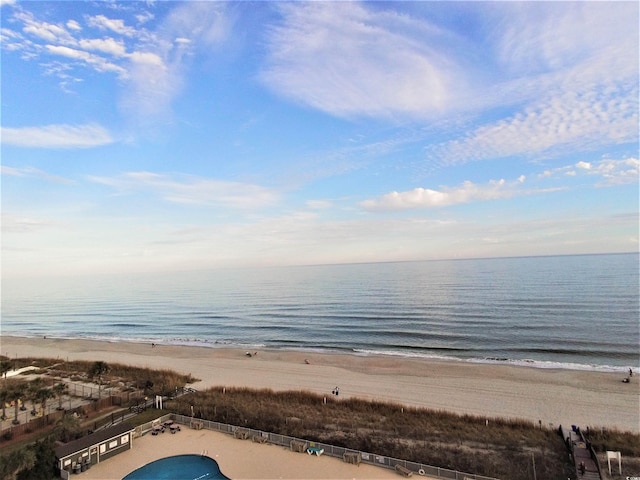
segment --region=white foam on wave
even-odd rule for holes
[[[486,358],[463,358],[441,355],[416,352],[392,351],[385,351],[361,349],[354,349],[354,353],[367,356],[391,356],[409,358],[431,359],[435,360],[463,362],[485,364],[524,366],[533,368],[548,369],[574,370],[579,371],[594,371],[606,373],[619,372],[627,372],[629,367],[625,366],[600,365],[592,364],[583,364],[568,362],[559,362],[528,359]]]
[[[533,368],[584,371],[591,371],[607,373],[617,372],[626,373],[630,366],[600,365],[526,359],[494,358],[466,358],[435,354],[424,352],[393,350],[380,350],[356,348],[347,350],[336,348],[281,346],[275,347],[260,343],[236,342],[232,340],[220,339],[215,340],[202,338],[176,337],[172,338],[138,337],[120,337],[93,335],[80,336],[76,335],[59,335],[53,334],[46,337],[52,339],[81,340],[90,340],[113,343],[122,342],[126,343],[189,346],[216,348],[233,348],[253,350],[263,349],[304,352],[322,354],[349,354],[359,356],[381,356],[461,362],[484,364],[521,366]],[[36,338],[40,335],[14,333],[7,336]],[[638,366],[632,366],[636,370],[640,370]]]

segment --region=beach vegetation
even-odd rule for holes
[[[109,372],[110,368],[106,362],[102,361],[94,361],[90,366],[87,373],[89,379],[95,379],[97,376],[98,386],[98,398],[101,398],[101,391],[103,375]]]
[[[205,391],[179,396],[165,403],[165,409],[180,414],[264,431],[454,470],[513,480],[532,479],[534,462],[537,477],[551,480],[571,478],[572,467],[562,438],[553,426],[546,427],[524,420],[480,417],[354,398],[338,398],[319,395],[306,391],[275,391],[264,389],[217,387]],[[46,403],[46,398],[38,398],[35,393],[43,389],[48,390],[47,399],[57,395],[60,409],[68,387],[60,378],[78,378],[82,383],[102,374],[101,382],[123,392],[134,392],[133,402],[144,402],[146,395],[158,394],[170,396],[198,379],[168,370],[154,370],[118,364],[103,364],[99,369],[95,362],[77,361],[67,362],[49,359],[16,359],[13,367],[36,366],[52,378],[48,387],[17,377],[0,382],[0,400],[14,402],[16,420],[19,405],[18,398],[24,398],[30,385],[36,402]],[[2,455],[16,453],[17,458],[0,458],[0,478],[52,478],[44,472],[30,474],[33,456],[45,457],[46,441],[71,441],[87,432],[77,416],[67,413],[55,424],[46,437],[34,434],[30,443]],[[608,450],[621,451],[625,465],[635,469],[640,465],[640,435],[613,429],[586,428],[589,440],[596,451],[602,455]],[[158,416],[157,409],[141,409],[134,423],[144,423]],[[36,447],[35,438],[43,442]],[[20,453],[31,449],[33,453]]]
[[[84,432],[79,420],[76,415],[65,413],[54,425],[52,432],[53,437],[57,440],[66,443],[82,436]]]
[[[63,396],[68,393],[69,389],[68,385],[61,381],[52,386],[52,391],[55,397],[58,401],[58,405],[57,410],[63,410],[62,402],[63,400]]]
[[[0,479],[5,480],[47,480],[59,478],[56,466],[53,438],[47,437],[38,440],[19,449],[15,449],[9,452],[3,453],[0,457]]]
[[[9,379],[3,382],[2,388],[6,390],[8,399],[13,403],[14,413],[14,418],[12,422],[14,424],[19,424],[18,416],[20,407],[23,407],[23,399],[27,393],[28,387],[27,383],[22,380],[16,379]]]
[[[583,431],[587,439],[591,444],[594,449],[598,452],[605,452],[608,450],[620,451],[622,456],[636,457],[640,458],[640,436],[627,432],[621,431],[617,429],[593,428],[589,428]]]
[[[34,448],[25,448],[20,450],[12,452],[9,454],[3,454],[0,458],[0,477],[4,480],[16,480],[18,475],[22,472],[30,469],[34,467],[36,463],[36,454]]]
[[[219,387],[174,399],[167,405],[178,414],[191,415],[191,405],[197,417],[338,446],[449,469],[514,480],[532,478],[533,461],[539,478],[564,480],[571,475],[571,466],[562,438],[555,429],[545,428],[531,422],[498,418],[485,418],[360,399],[339,400],[303,391],[290,391],[280,392],[243,388],[225,388]]]
[[[12,368],[12,362],[6,357],[0,357],[0,376],[4,378],[6,381],[6,377],[8,373]]]
[[[0,401],[2,409],[2,412],[0,420],[4,420],[8,418],[6,412],[6,408],[8,400],[9,402],[10,397],[9,390],[5,388],[4,389],[4,384],[0,389]]]

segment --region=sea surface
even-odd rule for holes
[[[524,364],[535,367],[614,371],[638,369],[640,353],[639,256],[635,254],[557,256],[265,268],[82,277],[4,280],[2,286],[2,335],[71,338],[241,348],[249,350],[278,349],[452,359],[461,361]]]

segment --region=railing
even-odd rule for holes
[[[171,418],[178,423],[188,426],[194,421],[201,422],[204,428],[229,434],[234,436],[235,431],[240,428],[249,433],[249,439],[255,436],[265,438],[268,443],[281,446],[290,447],[292,441],[303,442],[309,447],[313,447],[325,450],[323,454],[343,459],[345,453],[359,454],[363,463],[391,469],[395,469],[397,464],[419,475],[451,480],[497,480],[496,478],[457,471],[379,455],[336,446],[268,432],[242,427],[176,414],[167,414],[160,418],[136,428],[136,436],[141,435],[152,429],[153,425],[159,422],[163,422]]]

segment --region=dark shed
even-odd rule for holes
[[[55,452],[58,468],[68,472],[77,473],[85,470],[93,464],[96,464],[122,452],[132,448],[133,434],[135,428],[128,424],[124,423],[88,435],[79,439],[69,442],[56,448]]]

